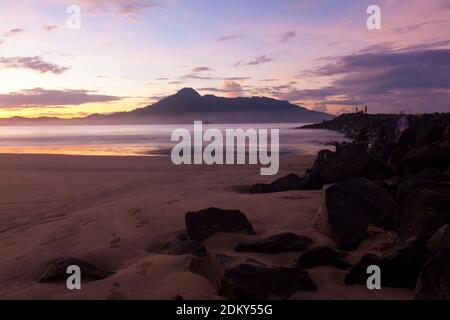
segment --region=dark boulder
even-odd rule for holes
[[[300,190],[304,187],[305,183],[304,179],[295,174],[290,174],[286,176],[276,180],[269,184],[256,184],[250,187],[249,190],[250,194],[264,193],[281,192],[293,190]]]
[[[450,124],[448,125],[447,125],[443,133],[443,140],[448,141],[450,141]]]
[[[397,189],[397,198],[400,203],[402,208],[393,220],[393,228],[400,237],[404,239],[414,236],[425,241],[431,237],[436,230],[446,224],[450,224],[450,182],[438,182],[425,180],[415,177],[411,177],[402,182]]]
[[[447,181],[450,182],[450,176],[444,173],[437,169],[433,168],[426,168],[416,174],[416,178],[431,181],[439,182],[443,182]]]
[[[381,284],[386,287],[409,288],[413,289],[415,287],[420,271],[431,255],[430,251],[424,246],[413,240],[406,243],[398,249],[394,249],[381,256],[373,254],[365,254],[358,263],[354,265],[345,278],[345,282],[350,285],[359,284],[366,284],[368,278],[367,269],[370,265],[375,265],[379,267],[381,271]]]
[[[256,234],[252,226],[246,217],[245,214],[238,210],[226,210],[215,208],[210,208],[195,212],[190,212],[186,213],[185,218],[187,234],[191,240],[195,240],[199,242],[202,242],[213,234],[221,232],[228,233],[237,233]]]
[[[302,255],[297,261],[298,265],[304,268],[311,268],[313,267],[327,265],[335,267],[339,269],[347,269],[351,267],[351,265],[345,259],[346,254],[342,252],[336,251],[329,247],[317,247]]]
[[[236,246],[235,251],[240,252],[255,252],[273,254],[296,251],[302,251],[306,250],[313,241],[309,238],[304,236],[297,235],[292,233],[283,233],[268,237],[263,239],[245,242],[240,243]]]
[[[335,152],[328,150],[319,151],[318,155],[314,162],[312,167],[308,169],[303,177],[293,174],[287,176],[279,179],[270,184],[257,184],[250,187],[250,193],[265,193],[286,191],[293,190],[316,190],[320,189],[326,184],[338,182],[355,177],[363,177],[370,180],[385,179],[391,176],[392,174],[388,167],[381,162],[371,158],[362,144],[347,143],[338,145]]]
[[[365,239],[369,237],[367,230],[369,224],[378,227],[386,227],[392,216],[396,212],[397,208],[396,203],[391,195],[385,190],[374,183],[362,178],[355,178],[339,183],[326,186],[323,190],[321,212],[319,218],[320,229],[327,235],[338,243],[339,248],[343,250],[351,250],[356,248]]]
[[[399,175],[402,175],[404,170],[403,167],[403,158],[406,153],[416,144],[417,134],[418,134],[416,129],[410,127],[400,133],[400,134],[395,141],[395,146],[388,160],[388,164],[392,171]]]
[[[427,242],[427,246],[432,252],[436,252],[444,250],[450,250],[450,225],[446,224],[437,230],[433,235]]]
[[[432,125],[434,126],[429,126],[425,127],[418,131],[418,132],[415,145],[416,147],[420,147],[436,142],[443,140],[443,135],[445,128],[441,126],[440,126]]]
[[[414,148],[405,154],[403,158],[403,164],[406,174],[415,174],[426,168],[435,168],[443,171],[447,168],[450,161],[450,148],[444,145],[436,144],[432,144],[416,148]]]
[[[153,253],[169,255],[182,255],[191,254],[199,256],[204,256],[206,253],[206,248],[202,244],[197,241],[193,240],[189,240],[186,235],[180,234],[174,239],[165,243],[148,248],[147,252],[148,251]]]
[[[424,266],[421,272],[415,288],[415,298],[421,300],[450,300],[450,250],[443,250],[432,257]]]
[[[287,298],[293,293],[299,290],[309,291],[313,291],[317,289],[315,284],[308,275],[307,271],[299,267],[289,267],[269,266],[261,263],[255,260],[246,259],[222,255],[208,254],[207,257],[193,259],[190,266],[190,271],[205,277],[215,288],[219,295],[235,300],[262,300],[270,298]]]
[[[39,282],[46,283],[65,281],[68,277],[67,270],[68,267],[74,265],[79,267],[81,271],[81,277],[82,281],[91,281],[100,280],[111,276],[114,272],[109,272],[101,269],[85,261],[81,260],[77,258],[69,257],[62,257],[64,258],[59,258],[52,262],[46,271],[42,275],[39,280]]]
[[[388,170],[379,163],[373,160],[362,145],[356,144],[343,144],[338,146],[336,152],[332,152],[327,150],[320,151],[317,158],[314,163],[312,168],[308,170],[305,176],[306,181],[305,183],[313,188],[320,188],[326,184],[338,182],[354,177],[363,177],[369,179],[383,179],[389,176]]]

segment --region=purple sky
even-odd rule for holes
[[[0,89],[0,117],[23,116],[55,116],[68,117],[128,110],[147,105],[184,87],[192,87],[201,93],[232,97],[262,95],[286,100],[313,109],[337,114],[368,103],[370,112],[423,112],[450,111],[450,0],[385,0],[375,1],[347,0],[245,0],[210,1],[202,0],[78,0],[70,2],[81,7],[81,30],[67,29],[67,0],[15,1],[0,0],[0,65],[2,85]],[[370,30],[366,27],[367,7],[372,4],[380,5],[382,30]]]

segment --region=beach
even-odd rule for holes
[[[254,258],[266,264],[284,266],[292,264],[302,253],[296,252],[273,255],[254,253],[236,253],[233,248],[240,241],[264,237],[283,232],[291,232],[310,237],[316,245],[334,245],[314,227],[321,200],[321,191],[294,191],[266,194],[250,194],[243,192],[254,183],[267,183],[292,172],[303,174],[316,157],[312,155],[287,154],[280,156],[280,170],[277,176],[260,176],[258,165],[206,166],[173,165],[169,157],[139,157],[0,154],[0,257],[0,299],[173,299],[178,296],[187,299],[222,299],[206,279],[189,271],[192,255],[173,256],[151,253],[148,249],[171,240],[185,230],[184,213],[212,207],[239,210],[246,214],[257,235],[217,233],[203,242],[209,252]],[[346,286],[344,282],[345,271],[326,266],[307,270],[319,289],[313,292],[297,291],[289,299],[413,299],[413,290],[386,288],[379,290],[368,290],[365,285]],[[65,283],[38,283],[39,279],[54,259],[67,256],[82,259],[114,273],[105,279],[84,283],[81,290],[67,290]],[[349,253],[348,260],[354,264],[371,245],[372,239],[368,239],[356,250]]]

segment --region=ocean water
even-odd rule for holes
[[[121,125],[99,126],[8,126],[0,127],[0,153],[64,154],[69,155],[100,155],[123,156],[160,156],[169,155],[171,148],[178,142],[171,142],[171,135],[174,129],[183,128],[193,132],[193,123],[184,125]],[[335,141],[341,142],[346,140],[343,135],[329,130],[311,129],[303,129],[299,130],[294,128],[303,125],[298,123],[287,123],[283,124],[263,124],[203,125],[203,129],[216,128],[221,130],[241,128],[245,130],[250,128],[259,129],[280,129],[280,153],[291,153],[314,154],[323,149],[334,149],[334,147],[326,146],[326,142]]]

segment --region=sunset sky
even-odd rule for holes
[[[201,93],[225,96],[267,96],[285,100],[313,109],[333,113],[344,112],[355,105],[368,104],[370,112],[421,112],[450,111],[450,0],[348,0],[244,0],[154,0],[36,0],[12,1],[0,0],[0,117],[25,116],[31,117],[42,116],[77,117],[90,114],[130,110],[150,104],[185,87],[192,87]],[[382,15],[382,30],[370,30],[366,27],[367,7],[372,4],[380,5]],[[66,24],[68,16],[65,9],[72,4],[80,5],[81,10],[81,30],[70,30]]]

